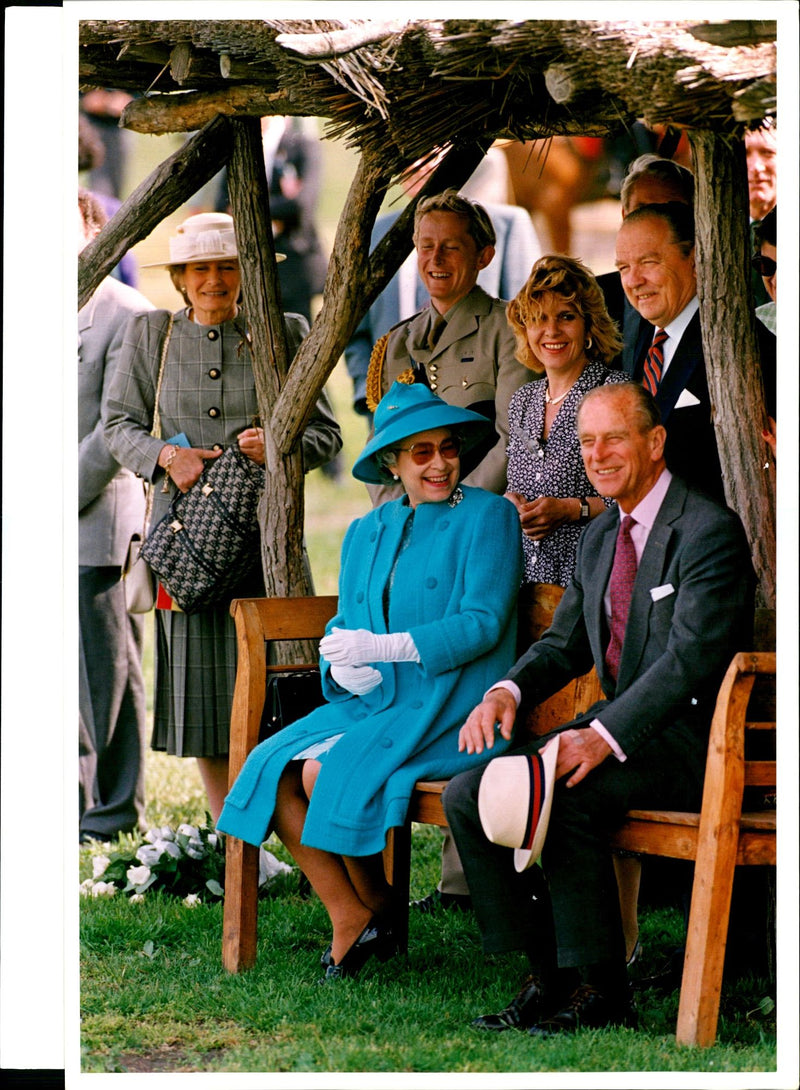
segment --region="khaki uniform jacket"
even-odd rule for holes
[[[416,363],[425,365],[431,389],[447,403],[491,415],[492,404],[497,441],[480,463],[465,479],[465,483],[500,494],[506,490],[506,479],[508,432],[508,405],[513,393],[531,377],[530,372],[514,359],[515,339],[505,317],[506,302],[491,297],[477,285],[448,312],[446,326],[433,350],[427,347],[426,342],[433,315],[430,305],[390,331],[380,378],[381,397],[398,377]],[[399,494],[396,489],[370,488],[374,504]]]

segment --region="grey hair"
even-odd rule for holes
[[[579,404],[576,420],[578,424],[582,408],[591,400],[601,397],[611,397],[616,399],[625,396],[632,402],[633,413],[639,432],[644,433],[651,431],[661,423],[661,414],[660,409],[653,396],[641,383],[629,382],[623,383],[611,383],[592,388],[584,396]]]
[[[629,165],[620,189],[620,198],[623,211],[628,211],[632,191],[640,180],[645,177],[654,177],[672,189],[679,200],[692,206],[694,198],[694,176],[691,171],[675,162],[652,153],[647,153],[640,156]]]

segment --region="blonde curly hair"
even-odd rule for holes
[[[515,358],[533,372],[542,373],[545,368],[531,350],[527,336],[527,327],[541,321],[543,317],[543,296],[551,293],[560,296],[567,303],[571,304],[584,320],[588,358],[608,365],[621,349],[623,342],[616,325],[607,312],[603,294],[593,274],[581,261],[559,254],[549,254],[541,257],[534,264],[525,285],[507,305],[506,316],[516,340]]]

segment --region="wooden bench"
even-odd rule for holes
[[[644,854],[696,861],[676,1038],[680,1044],[711,1045],[715,1038],[734,869],[737,865],[776,864],[775,808],[741,812],[745,787],[775,788],[774,747],[771,757],[754,761],[744,759],[747,736],[773,734],[768,746],[774,746],[774,710],[769,718],[747,716],[756,675],[775,675],[775,653],[743,653],[735,655],[720,689],[711,728],[702,808],[698,815],[665,811],[633,811],[611,840],[614,847]],[[268,641],[320,637],[337,604],[335,597],[282,599],[247,599],[234,601],[230,607],[236,623],[239,659],[231,723],[230,782],[234,780],[258,737],[269,669],[287,669],[267,666]],[[258,850],[231,837],[227,839],[222,964],[233,973],[254,965],[256,955]],[[395,891],[397,907],[396,926],[401,949],[407,949],[411,830],[413,822],[447,826],[440,798],[447,781],[417,782],[404,826],[392,830],[384,855],[386,874]],[[539,735],[575,717],[602,695],[593,670],[536,707],[524,724],[525,735]],[[530,640],[538,638],[549,623],[562,592],[561,588],[539,583],[520,603],[520,628]]]

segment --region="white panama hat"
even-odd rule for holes
[[[552,803],[560,736],[556,734],[541,750],[528,754],[505,755],[491,760],[485,769],[479,786],[478,809],[483,830],[491,842],[515,849],[514,858],[516,870],[522,873],[539,859],[545,839]]]
[[[169,239],[169,259],[143,265],[142,268],[167,267],[200,261],[238,259],[238,252],[233,220],[229,214],[210,212],[192,215],[176,228],[176,234]],[[276,261],[285,260],[286,255],[276,252]]]

